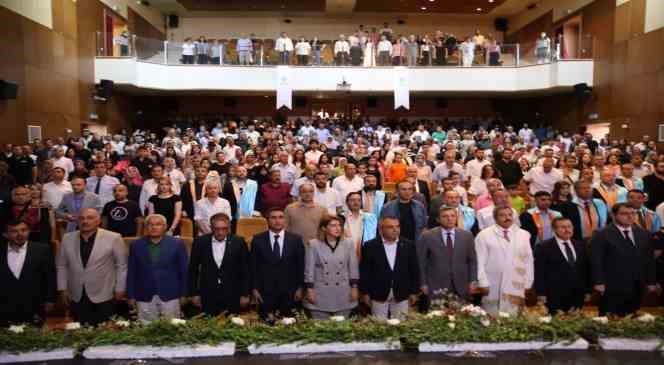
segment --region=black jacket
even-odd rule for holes
[[[276,258],[272,251],[272,244],[270,241],[269,231],[265,231],[254,236],[252,240],[250,260],[252,283],[251,288],[258,290],[263,297],[271,295],[294,294],[296,290],[304,287],[304,261],[305,251],[303,242],[301,236],[289,232],[285,232],[281,257],[280,259]]]
[[[56,303],[56,274],[54,257],[52,247],[48,244],[37,242],[29,242],[27,248],[25,259],[19,279],[15,277],[9,268],[7,259],[8,243],[4,242],[0,244],[0,293],[0,322],[19,322],[32,321],[35,315],[44,319],[43,307],[44,303]]]
[[[605,284],[607,293],[632,293],[636,284],[641,286],[654,285],[656,281],[654,253],[650,234],[636,225],[632,226],[632,233],[636,246],[625,239],[623,234],[615,224],[609,224],[608,226],[594,233],[591,242],[592,279],[595,285]]]
[[[189,283],[188,288],[189,296],[200,296],[203,308],[205,309],[207,302],[214,302],[223,301],[232,312],[238,312],[240,297],[249,295],[250,289],[249,254],[246,244],[241,237],[233,236],[228,236],[221,266],[217,268],[212,249],[212,233],[196,238],[193,243],[190,256],[188,276]]]
[[[585,293],[590,293],[591,285],[589,260],[584,242],[576,240],[571,240],[576,256],[574,264],[570,264],[562,253],[555,238],[540,242],[535,247],[534,253],[535,275],[534,287],[538,296],[544,296],[548,299],[546,303],[552,313],[558,310],[567,311],[572,308],[579,308],[583,306]]]
[[[364,294],[368,294],[371,299],[382,302],[387,300],[391,288],[396,301],[406,300],[409,296],[418,293],[420,286],[419,267],[415,244],[411,241],[400,238],[397,246],[394,270],[390,268],[383,244],[382,238],[379,236],[374,239],[366,242],[362,248],[362,259],[360,265],[360,291]]]

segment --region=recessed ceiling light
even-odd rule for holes
[[[494,0],[488,0],[489,3],[494,3]]]
[[[434,0],[429,0],[429,2],[433,2],[432,3],[436,1]]]
[[[420,9],[423,10],[427,10],[427,7],[425,6],[421,6]]]
[[[481,12],[483,9],[480,7],[476,8],[477,13],[478,12]]]

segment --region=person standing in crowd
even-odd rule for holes
[[[243,34],[237,39],[236,49],[238,57],[238,65],[250,65],[252,61],[251,59],[251,55],[253,51],[253,43],[250,38]]]
[[[209,51],[209,45],[205,37],[201,36],[197,42],[195,42],[196,51],[197,57],[197,63],[200,64],[206,64],[208,63]]]
[[[403,43],[402,41],[402,46],[405,46],[406,50],[407,65],[410,67],[417,66],[418,57],[419,53],[419,45],[417,41],[416,36],[411,34],[408,38],[407,42]]]
[[[286,231],[286,222],[284,211],[278,208],[273,208],[266,213],[268,224],[268,231],[257,234],[252,238],[250,261],[252,284],[252,294],[259,306],[259,315],[261,319],[271,322],[277,317],[289,317],[293,315],[295,303],[301,301],[303,297],[304,281],[304,269],[305,253],[304,244],[301,237]]]
[[[327,209],[328,215],[335,216],[341,213],[341,209],[344,204],[340,198],[336,190],[332,189],[329,185],[329,176],[325,172],[317,171],[314,176],[314,181],[316,189],[314,193],[314,201],[319,205]]]
[[[127,297],[130,306],[137,308],[138,320],[145,323],[154,321],[161,318],[165,319],[180,318],[180,307],[186,296],[186,291],[188,267],[188,257],[184,242],[179,239],[166,234],[168,225],[165,216],[158,214],[150,214],[145,218],[146,236],[138,239],[131,244],[129,252],[127,278]]]
[[[541,32],[539,39],[538,37],[535,44],[535,55],[537,59],[537,64],[543,64],[549,62],[550,58],[551,50],[551,40],[545,32]]]
[[[350,55],[350,46],[349,42],[345,40],[345,35],[341,34],[336,42],[335,41],[334,48],[335,62],[337,66],[346,66],[348,63]]]
[[[360,291],[362,295],[362,301],[370,307],[372,315],[380,319],[394,318],[399,319],[404,319],[408,313],[409,303],[414,304],[420,291],[420,271],[415,244],[411,241],[403,238],[400,232],[400,224],[398,218],[386,216],[380,219],[380,236],[363,244],[360,265]]]
[[[470,160],[465,164],[466,172],[462,175],[472,183],[476,179],[481,179],[482,175],[482,171],[486,165],[491,165],[491,162],[485,158],[485,152],[482,148],[477,148],[474,153],[475,158]]]
[[[311,52],[311,46],[309,42],[308,43],[302,35],[300,41],[296,43],[295,47],[294,47],[298,62],[298,65],[303,66],[307,66],[309,61],[309,57]]]
[[[502,66],[501,55],[501,48],[496,39],[491,38],[487,45],[486,49],[488,56],[488,66]]]
[[[65,180],[69,180],[69,174],[74,172],[74,165],[72,159],[65,156],[65,151],[63,147],[58,147],[54,149],[53,162],[53,168],[58,167],[62,168],[65,172]]]
[[[230,183],[238,206],[236,216],[233,220],[234,222],[243,217],[250,217],[254,216],[256,200],[258,191],[258,186],[257,182],[248,178],[248,172],[246,166],[236,166],[236,175],[232,178]]]
[[[195,208],[196,202],[205,197],[205,186],[208,174],[208,169],[203,166],[194,167],[194,178],[190,180],[182,187],[181,194],[184,212],[189,219],[193,219],[195,216]]]
[[[570,219],[565,217],[557,217],[552,222],[554,234],[552,238],[539,242],[534,249],[534,259],[535,277],[534,286],[539,304],[544,304],[552,315],[560,311],[566,312],[583,308],[584,301],[590,297],[590,270],[589,259],[586,252],[586,246],[584,242],[573,239],[573,225]]]
[[[656,213],[645,206],[646,198],[644,191],[634,189],[628,192],[628,202],[635,210],[636,215],[635,224],[652,234],[656,233],[660,230],[662,226],[660,217]]]
[[[627,202],[627,189],[616,184],[616,177],[613,171],[605,167],[600,174],[600,181],[594,186],[593,195],[594,198],[601,199],[607,206],[610,210],[614,204]]]
[[[628,203],[617,203],[611,209],[613,222],[593,234],[591,242],[591,260],[593,288],[600,296],[598,307],[600,317],[609,314],[624,316],[635,313],[640,307],[644,292],[653,293],[657,292],[654,253],[650,238],[650,234],[635,224],[636,212]]]
[[[110,319],[115,314],[115,301],[123,299],[126,293],[127,267],[128,252],[124,242],[119,234],[99,228],[100,222],[100,215],[96,209],[83,208],[78,216],[80,230],[64,234],[56,262],[57,276],[57,285],[63,303],[70,308],[75,320],[83,324],[98,325]]]
[[[123,237],[133,237],[137,236],[139,232],[138,228],[143,226],[143,216],[136,202],[128,199],[128,190],[125,185],[121,184],[115,186],[113,191],[114,195],[114,200],[106,204],[102,211],[102,227],[110,231],[118,233]]]
[[[430,298],[439,298],[444,291],[454,294],[462,300],[468,300],[477,289],[477,256],[475,251],[474,236],[469,232],[457,227],[459,213],[457,207],[441,206],[438,212],[440,226],[424,232],[416,243],[420,272],[421,293]]]
[[[542,161],[542,165],[534,167],[527,172],[523,178],[527,182],[529,183],[530,189],[530,193],[533,195],[540,191],[544,191],[550,193],[552,192],[556,182],[562,181],[564,177],[562,173],[559,169],[554,168],[554,162],[552,158],[544,158]]]
[[[344,167],[344,174],[335,178],[332,184],[332,188],[338,193],[339,197],[342,201],[345,201],[347,195],[351,192],[357,192],[361,191],[364,185],[364,181],[361,177],[357,175],[357,168],[355,164],[351,163],[347,163]]]
[[[295,180],[291,187],[290,195],[295,199],[299,197],[299,190],[302,185],[307,184],[315,184],[314,177],[317,170],[316,164],[307,164],[304,168],[303,173],[301,177]]]
[[[171,180],[167,177],[163,177],[159,180],[156,194],[151,196],[148,200],[147,209],[149,215],[160,215],[166,218],[168,235],[179,235],[179,227],[182,215],[182,202],[180,196],[173,193],[172,184]]]
[[[280,37],[276,40],[275,45],[275,49],[279,54],[279,65],[290,65],[290,53],[293,51],[294,47],[292,40],[288,36],[286,32],[282,32]]]
[[[485,294],[482,299],[482,307],[488,313],[495,316],[500,312],[515,314],[519,313],[525,305],[525,291],[531,288],[534,278],[534,265],[529,233],[514,224],[515,216],[512,208],[508,206],[496,206],[493,213],[495,224],[483,230],[477,235],[475,242],[478,264],[478,289]]]
[[[517,161],[513,160],[513,153],[514,151],[510,148],[505,148],[501,154],[499,159],[493,162],[494,167],[498,173],[500,179],[504,186],[509,186],[513,185],[518,184],[523,176],[521,169]]]
[[[217,316],[223,313],[238,314],[240,310],[249,304],[250,285],[249,252],[245,242],[241,237],[230,235],[231,219],[224,213],[217,213],[210,218],[212,233],[197,237],[194,241],[189,262],[188,287],[189,295],[193,304],[202,309],[203,313],[210,316]]]
[[[575,196],[571,201],[552,206],[552,209],[561,213],[563,217],[569,218],[572,222],[574,229],[574,238],[578,240],[584,240],[589,241],[592,235],[596,230],[601,229],[605,226],[608,220],[609,213],[606,205],[602,199],[593,198],[593,191],[591,183],[585,180],[579,180],[574,184]]]
[[[314,202],[314,194],[315,188],[313,184],[309,183],[305,183],[299,187],[299,198],[297,202],[292,203],[285,208],[284,213],[286,221],[286,229],[290,232],[301,236],[305,245],[311,240],[318,237],[319,225],[321,221],[327,214],[327,210],[323,207]]]
[[[472,41],[472,37],[466,37],[466,39],[459,47],[461,51],[462,55],[462,61],[463,67],[472,67],[474,60],[475,55],[476,43]]]
[[[144,214],[147,210],[147,205],[150,197],[156,195],[159,183],[164,175],[163,172],[163,166],[156,164],[152,165],[150,169],[151,179],[145,180],[142,187],[138,203],[141,210]]]
[[[192,42],[190,37],[188,37],[184,39],[184,43],[182,45],[182,58],[181,60],[183,64],[193,64],[194,62],[194,55],[196,51],[196,47],[194,43]]]
[[[229,202],[225,199],[219,196],[219,181],[215,179],[211,179],[205,182],[204,188],[205,196],[196,202],[194,220],[199,235],[202,235],[211,233],[210,218],[217,213],[223,213],[232,218],[232,211]]]
[[[655,164],[653,173],[644,177],[643,176],[644,190],[648,197],[648,200],[646,204],[647,207],[652,210],[656,209],[658,205],[664,202],[664,161],[657,161]]]
[[[53,251],[49,244],[29,241],[30,230],[28,224],[23,221],[10,221],[5,225],[4,242],[0,243],[0,285],[3,289],[0,293],[0,326],[7,326],[11,324],[31,323],[40,326],[45,322],[46,314],[52,310],[56,301],[56,275]]]
[[[398,219],[401,227],[400,232],[403,238],[412,241],[418,240],[425,228],[426,228],[428,220],[427,210],[424,204],[418,201],[413,199],[414,195],[414,188],[411,182],[405,181],[397,184],[397,198],[385,204],[381,213],[381,218],[386,217],[392,217]]]
[[[361,191],[362,201],[362,209],[364,212],[373,213],[377,218],[380,214],[384,205],[387,200],[387,195],[384,191],[378,190],[378,179],[373,175],[366,175],[364,178],[364,187]]]
[[[402,44],[401,39],[398,39],[393,43],[391,52],[392,58],[392,66],[400,66],[404,64],[405,54],[406,50],[404,44]]]
[[[311,48],[313,52],[314,59],[313,60],[313,64],[317,66],[321,66],[321,52],[326,48],[326,44],[322,42],[317,38],[319,37],[314,37],[312,41],[311,42]]]
[[[215,65],[219,65],[223,64],[224,45],[219,42],[219,40],[215,39],[210,47],[210,63]]]
[[[620,176],[616,180],[616,184],[623,187],[629,191],[635,189],[644,191],[644,184],[642,179],[634,175],[634,165],[630,162],[621,164],[621,172]]]
[[[347,209],[343,216],[345,220],[344,223],[344,235],[353,242],[358,256],[360,255],[362,245],[366,242],[375,238],[378,230],[378,216],[371,213],[363,212],[361,209],[361,192],[351,192],[346,197],[345,201]]]
[[[553,238],[554,232],[553,221],[562,216],[559,212],[550,209],[552,202],[551,194],[545,191],[538,191],[534,196],[536,205],[520,215],[519,219],[521,223],[521,227],[530,234],[530,241],[533,248],[538,244],[543,241],[549,240]]]
[[[306,290],[303,306],[310,311],[313,319],[326,319],[334,315],[340,315],[348,318],[352,309],[356,307],[359,299],[359,269],[358,260],[353,242],[343,238],[343,225],[340,218],[326,216],[320,222],[318,228],[320,232],[319,237],[308,241],[305,251],[305,261],[304,282]]]
[[[73,191],[70,182],[64,179],[66,173],[64,169],[60,167],[54,167],[51,173],[52,177],[52,181],[45,183],[42,187],[42,195],[43,199],[52,209],[56,209],[59,207],[64,195]]]
[[[378,66],[389,66],[391,62],[390,62],[392,54],[392,44],[385,36],[381,36],[380,41],[377,46],[378,58]]]
[[[104,161],[96,161],[94,164],[94,176],[88,177],[86,180],[86,191],[92,192],[98,196],[102,206],[113,200],[113,188],[120,183],[117,178],[107,175],[106,165]]]
[[[67,221],[67,232],[72,232],[76,230],[79,219],[79,214],[83,209],[90,208],[101,211],[102,206],[98,196],[93,193],[85,191],[85,179],[77,177],[71,180],[72,192],[64,195],[60,204],[56,211],[56,216]]]
[[[278,169],[274,169],[269,172],[270,179],[269,183],[264,184],[260,187],[259,204],[264,216],[266,216],[268,211],[273,208],[277,208],[284,210],[290,202],[290,184],[281,181],[281,173]]]
[[[36,183],[37,173],[37,167],[36,162],[30,155],[30,154],[19,146],[13,146],[13,155],[9,162],[10,170],[17,185],[30,185]],[[60,166],[64,165],[63,163],[59,163],[56,165],[54,162],[54,166]]]
[[[297,167],[289,161],[290,157],[289,153],[285,151],[281,151],[278,155],[279,161],[272,166],[271,170],[277,170],[281,173],[280,176],[280,180],[284,183],[289,185],[293,185],[299,174]]]

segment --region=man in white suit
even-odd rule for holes
[[[64,304],[71,305],[71,310],[75,319],[79,322],[92,325],[97,325],[106,321],[114,314],[115,301],[124,298],[126,287],[128,251],[122,238],[119,234],[99,228],[100,222],[100,214],[96,209],[85,208],[80,211],[79,220],[79,230],[65,234],[58,255],[56,264],[58,289]]]
[[[525,304],[525,291],[532,286],[534,279],[534,261],[530,241],[530,234],[526,231],[513,224],[516,218],[511,207],[502,205],[494,209],[494,215],[495,224],[481,231],[475,239],[475,246],[478,264],[478,286],[485,295],[482,299],[482,308],[490,314],[496,315],[500,312],[506,312],[512,314],[518,313]]]

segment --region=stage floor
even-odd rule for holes
[[[544,353],[505,352],[501,353],[481,353],[474,356],[461,356],[437,354],[395,353],[345,353],[300,355],[259,356],[238,355],[224,358],[188,359],[136,360],[76,360],[29,363],[24,364],[81,365],[163,365],[171,364],[194,365],[212,365],[216,364],[233,365],[271,365],[275,362],[292,365],[399,365],[407,364],[430,365],[453,365],[515,365],[519,364],[538,365],[629,365],[633,364],[646,365],[660,365],[664,363],[664,353],[584,351],[577,352],[569,351],[548,351]]]

